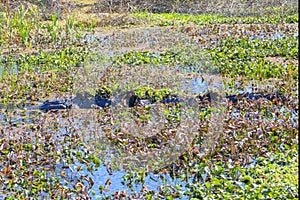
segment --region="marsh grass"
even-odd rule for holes
[[[109,108],[97,110],[98,113],[79,110],[76,117],[87,124],[80,127],[68,111],[59,111],[44,113],[37,111],[28,112],[15,106],[11,109],[0,109],[0,182],[1,198],[21,199],[28,198],[59,198],[63,199],[78,198],[121,198],[125,197],[139,199],[163,198],[170,199],[180,198],[237,199],[243,198],[250,199],[298,199],[298,73],[296,60],[298,56],[298,18],[296,1],[233,1],[175,1],[139,1],[135,0],[86,2],[83,6],[76,0],[76,6],[58,1],[23,1],[24,5],[12,0],[1,6],[0,26],[0,66],[1,70],[0,91],[0,104],[9,105],[15,102],[35,102],[68,95],[73,92],[74,74],[81,65],[92,60],[100,62],[102,69],[121,68],[128,74],[134,68],[140,73],[145,66],[167,66],[172,69],[179,66],[187,66],[186,72],[193,69],[192,65],[204,59],[192,50],[182,49],[177,52],[169,51],[180,38],[182,43],[193,42],[197,48],[201,46],[213,61],[212,65],[223,79],[225,94],[235,94],[248,89],[265,93],[276,92],[287,97],[285,102],[275,101],[242,99],[235,104],[228,103],[221,114],[208,105],[200,105],[199,123],[191,141],[177,154],[172,157],[168,156],[170,152],[159,151],[159,147],[172,135],[172,131],[160,134],[147,138],[142,136],[143,127],[134,136],[102,127],[110,127]],[[125,151],[133,153],[140,151],[139,161],[156,158],[159,152],[171,162],[156,159],[159,167],[152,171],[146,168],[136,171],[125,172],[122,178],[116,176],[121,162],[116,156],[111,160],[106,159],[107,155],[113,157],[112,148],[123,157],[129,156]],[[161,100],[162,96],[170,93],[169,88],[160,90],[144,84],[145,88],[133,85],[140,97]],[[178,121],[177,108],[163,107],[163,115],[170,124],[165,124],[167,128],[174,128]],[[149,119],[149,108],[136,107],[132,111],[140,115],[139,122],[143,123]],[[78,8],[85,7],[85,22],[68,8]],[[88,130],[95,120],[103,135],[90,133],[93,129]],[[114,88],[110,87],[98,91],[104,97],[110,96]],[[112,70],[103,80],[116,80],[117,70]],[[116,12],[103,15],[102,22],[97,21],[98,12]],[[211,127],[211,119],[217,114],[217,125]],[[102,155],[96,156],[92,145],[102,151]],[[84,141],[79,132],[87,134],[89,141]],[[155,73],[147,72],[144,77],[157,77]],[[113,185],[115,176],[121,185]],[[103,139],[102,143],[95,144],[96,139]],[[148,157],[144,156],[146,151],[153,152]],[[97,63],[90,64],[92,72]],[[181,142],[178,138],[172,139],[177,144]],[[52,10],[43,12],[43,6]],[[94,89],[88,92],[96,93],[97,84]],[[120,192],[120,186],[127,189]],[[106,31],[102,39],[101,31]],[[106,62],[106,54],[111,56]],[[106,86],[103,81],[99,86]],[[204,148],[208,149],[203,156]]]

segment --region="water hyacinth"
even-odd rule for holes
[[[68,199],[150,199],[154,198],[175,199],[240,199],[298,199],[298,193],[298,56],[298,17],[292,0],[283,5],[265,8],[270,2],[260,5],[266,9],[259,14],[250,9],[245,14],[238,12],[245,4],[239,1],[229,9],[225,4],[217,9],[225,12],[209,13],[209,4],[200,7],[207,13],[196,14],[133,12],[134,8],[118,2],[99,1],[62,4],[58,1],[45,1],[45,11],[37,2],[17,4],[13,1],[6,1],[5,6],[0,6],[0,134],[0,197],[10,199],[38,198],[47,199],[57,198]],[[176,6],[194,4],[190,11],[199,7],[199,2],[176,1],[172,9],[180,11]],[[131,11],[124,13],[104,13],[106,8]],[[137,6],[150,5],[150,10],[155,8],[149,0]],[[170,12],[169,6],[163,7],[156,7]]]

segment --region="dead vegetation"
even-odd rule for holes
[[[99,0],[95,3],[93,11],[96,12],[126,12],[147,11],[153,13],[176,13],[199,14],[209,13],[212,14],[221,14],[229,16],[242,15],[240,16],[251,15],[257,15],[270,14],[278,11],[270,9],[276,7],[280,7],[283,9],[277,10],[283,14],[291,13],[296,13],[298,9],[298,1],[292,0],[281,1],[279,0],[239,0],[235,1],[225,0],[214,0],[210,1],[198,0],[168,0],[164,1],[158,0],[149,0],[145,1],[137,0]]]
[[[74,8],[78,8],[87,7],[88,13],[119,13],[138,12],[140,11],[154,13],[175,13],[198,14],[220,14],[228,16],[253,16],[271,14],[277,14],[284,15],[293,13],[296,14],[298,10],[298,1],[294,0],[288,0],[284,1],[278,0],[238,0],[234,1],[228,0],[213,0],[209,1],[199,0],[168,0],[164,1],[158,0],[148,0],[144,1],[138,0],[108,0],[86,1],[55,0],[2,0],[2,5],[0,6],[0,10],[4,11],[7,7],[10,10],[17,8],[21,3],[26,5],[31,4],[37,5],[43,11],[45,16],[48,16],[54,13],[62,13],[66,9],[71,10]]]

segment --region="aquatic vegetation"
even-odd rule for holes
[[[38,100],[43,98],[54,92],[58,94],[62,92],[70,92],[73,88],[72,81],[74,77],[72,74],[76,73],[76,65],[84,60],[84,58],[88,56],[89,52],[82,50],[78,50],[70,48],[69,49],[52,52],[45,52],[39,51],[37,55],[31,54],[25,54],[14,57],[7,56],[7,57],[0,58],[1,63],[6,67],[2,69],[9,69],[16,66],[16,70],[14,72],[10,72],[10,70],[1,70],[1,82],[6,83],[1,89],[1,97],[10,94],[9,101],[20,100]],[[46,79],[50,78],[50,80]]]
[[[142,99],[148,99],[154,101],[160,101],[164,99],[162,98],[171,97],[179,94],[172,92],[172,90],[168,88],[157,89],[146,87],[148,88],[140,88],[142,87],[138,88],[137,89],[134,93],[138,97]]]
[[[102,17],[102,22],[92,20],[88,23],[65,10],[62,17],[54,12],[45,20],[36,6],[22,4],[14,10],[1,10],[0,23],[0,198],[15,199],[33,198],[58,199],[80,198],[85,199],[112,199],[116,198],[155,199],[240,199],[298,199],[298,51],[298,14],[280,11],[281,15],[270,14],[263,16],[222,16],[218,14],[193,15],[173,13],[151,13],[143,12],[109,15]],[[113,106],[85,109],[54,110],[49,112],[23,109],[28,105],[33,106],[46,100],[70,96],[84,91],[88,95],[97,95],[104,99],[111,98]],[[207,88],[217,82],[224,86],[218,94],[223,98],[217,99],[212,96],[212,102],[163,102],[172,97],[189,98],[207,92]],[[240,98],[235,101],[226,101],[227,95],[250,94],[277,94],[286,98]],[[131,96],[141,101],[128,106]],[[211,74],[210,79],[203,72]]]
[[[141,13],[134,13],[133,15],[139,18],[150,21],[150,23],[158,24],[160,26],[168,26],[176,24],[179,25],[184,25],[188,23],[195,23],[196,25],[217,24],[263,24],[270,23],[268,24],[287,23],[298,23],[298,14],[291,15],[281,16],[277,14],[266,16],[265,15],[261,16],[246,16],[242,17],[236,16],[231,16],[231,17],[219,15],[193,15],[173,13],[151,13],[143,12]]]
[[[208,50],[213,56],[211,57],[216,61],[215,63],[220,66],[220,71],[228,76],[238,76],[242,75],[249,78],[263,79],[274,78],[278,78],[286,75],[286,71],[290,71],[294,75],[297,70],[295,65],[289,65],[285,66],[281,64],[273,63],[263,58],[270,57],[284,57],[287,59],[297,59],[298,45],[296,36],[291,38],[286,38],[270,40],[252,40],[248,38],[243,39],[227,38],[220,42],[217,47],[213,47]],[[297,79],[297,75],[292,78]]]

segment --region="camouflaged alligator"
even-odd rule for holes
[[[83,108],[91,108],[95,106],[102,107],[102,108],[107,107],[112,105],[112,101],[109,99],[103,99],[98,95],[92,96],[90,95],[86,96],[78,95],[73,98],[69,98],[52,100],[48,100],[38,107],[34,107],[35,109],[39,109],[43,111],[56,110],[60,109]],[[280,101],[284,102],[286,98],[283,96],[276,93],[269,94],[257,93],[241,93],[243,94],[231,95],[226,95],[225,97],[228,101],[232,103],[236,103],[240,100],[244,99],[251,100],[257,100],[263,98],[270,101]],[[145,106],[153,104],[159,102],[148,99],[140,98],[135,95],[130,95],[128,102],[128,107],[141,106]],[[206,101],[211,102],[219,96],[215,93],[208,93],[205,95],[199,95],[194,98],[200,102]],[[178,103],[186,101],[187,99],[182,98],[174,96],[170,97],[166,97],[159,101],[161,103],[166,103],[164,104],[173,103]]]

